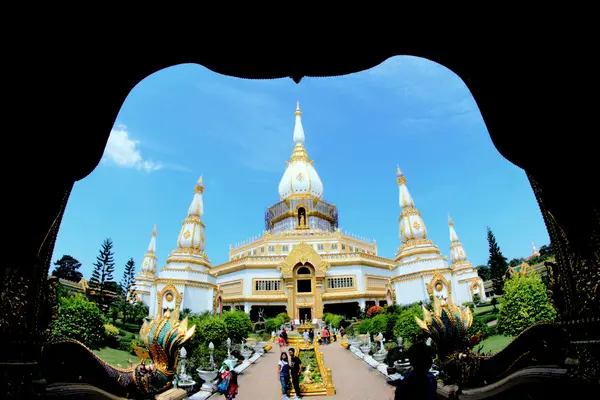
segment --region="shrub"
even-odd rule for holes
[[[290,320],[291,320],[289,316],[286,312],[282,312],[278,314],[277,314],[276,318],[280,318],[283,322],[284,323],[290,322]]]
[[[210,370],[210,352],[207,343],[206,345],[198,346],[193,348],[188,359],[190,365],[194,367],[190,370],[197,382],[200,382],[200,379],[197,375],[196,369],[199,368],[202,370]],[[227,356],[227,349],[225,343],[218,346],[215,346],[213,356],[215,369],[219,367]]]
[[[225,342],[227,338],[227,326],[221,317],[212,316],[201,321],[197,328],[196,340],[194,340],[194,344],[197,345],[208,344],[209,342],[213,342],[215,346]]]
[[[284,323],[282,319],[277,317],[275,318],[271,318],[266,321],[265,326],[265,331],[269,333],[269,334],[274,331],[277,333],[277,332],[283,324]]]
[[[332,316],[330,319],[330,323],[333,328],[339,329],[345,321],[345,320],[344,316],[340,315],[332,315]]]
[[[496,311],[497,311],[497,307],[498,301],[497,297],[493,297],[491,300],[490,304],[493,306],[493,310]]]
[[[53,336],[61,336],[77,340],[83,343],[90,348],[98,348],[104,340],[105,336],[104,319],[99,309],[96,304],[87,300],[81,296],[74,296],[72,297],[65,297],[61,299],[57,318],[54,323],[52,330]]]
[[[322,318],[325,324],[329,325],[331,321],[331,318],[335,315],[333,314],[328,312],[323,314],[323,318]]]
[[[489,333],[489,329],[486,322],[484,322],[482,318],[474,314],[473,318],[473,322],[467,333],[469,337],[473,336],[479,333],[482,340],[486,338],[490,335]]]
[[[503,291],[504,295],[500,303],[501,307],[498,316],[498,331],[503,334],[512,336],[516,336],[534,323],[544,321],[553,321],[556,317],[556,311],[553,307],[547,295],[546,289],[541,279],[538,275],[530,275],[526,276],[518,275],[513,277],[505,282]]]
[[[380,313],[384,312],[384,311],[383,307],[376,305],[371,307],[367,310],[366,315],[367,318],[371,318]]]
[[[245,312],[239,311],[231,311],[223,314],[223,320],[227,328],[227,335],[232,341],[236,343],[240,343],[242,339],[247,338],[249,333],[252,331],[252,324],[249,316]]]
[[[364,334],[369,333],[373,331],[373,326],[372,319],[365,319],[360,323],[358,327],[358,331],[360,334]]]
[[[109,347],[117,347],[118,345],[119,328],[109,323],[105,323],[107,324],[104,324],[104,332],[106,343]]]
[[[496,313],[488,313],[490,314],[478,315],[478,316],[483,322],[488,323],[492,321],[497,320],[498,316],[498,314]]]
[[[498,333],[498,329],[497,323],[496,325],[490,326],[488,326],[488,332],[489,336],[497,335]]]
[[[135,348],[136,346],[140,348],[145,349],[147,350],[145,345],[140,338],[134,337],[133,336],[133,340],[131,340],[128,351],[131,353],[129,354],[135,355]]]
[[[125,336],[119,337],[118,342],[118,347],[120,350],[129,351],[132,349],[132,343],[135,339],[135,335],[131,334]]]
[[[464,307],[468,307],[472,309],[474,308],[474,303],[471,301],[467,301],[469,302],[465,302],[462,304]]]
[[[393,330],[394,335],[396,338],[401,337],[405,340],[407,340],[411,343],[416,343],[417,337],[421,334],[421,330],[417,324],[415,318],[415,316],[421,319],[423,318],[422,310],[420,305],[414,305],[409,308],[402,311],[397,320]]]
[[[474,294],[473,297],[473,303],[476,307],[480,305],[481,303],[481,299],[479,295],[478,294]]]
[[[358,325],[357,323],[353,323],[353,324],[348,325],[345,327],[344,328],[344,336],[350,336],[350,337],[354,336],[356,329]]]
[[[372,333],[375,335],[381,332],[382,334],[386,334],[387,330],[388,320],[388,316],[389,315],[381,313],[383,314],[379,314],[372,318]]]

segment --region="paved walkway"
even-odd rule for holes
[[[358,359],[350,352],[342,347],[338,342],[325,346],[320,346],[326,367],[331,368],[336,394],[332,396],[318,396],[304,397],[308,400],[319,399],[370,400],[389,400],[394,398],[394,388],[387,384],[383,375],[369,366],[363,361]],[[275,345],[271,351],[267,353],[256,363],[248,368],[239,378],[240,389],[236,400],[274,400],[283,398],[277,372],[277,363],[280,353],[279,346]],[[225,398],[220,395],[214,396],[210,399],[220,400]]]

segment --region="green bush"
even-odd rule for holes
[[[227,328],[227,335],[232,341],[236,343],[240,343],[242,339],[246,339],[248,335],[252,330],[252,324],[249,315],[242,311],[231,311],[223,314],[222,318]]]
[[[331,322],[332,317],[334,317],[334,314],[328,312],[323,314],[323,318],[322,318],[325,324],[329,325]]]
[[[277,318],[271,318],[266,321],[265,326],[265,331],[269,333],[273,332],[273,331],[277,333],[284,322],[281,318],[275,317]]]
[[[478,294],[474,294],[473,297],[473,303],[476,307],[480,305],[481,303],[481,299],[479,295]]]
[[[118,345],[119,329],[115,326],[111,324],[107,323],[105,324],[104,325],[104,333],[106,344],[110,347],[118,347]]]
[[[118,344],[118,349],[126,351],[130,351],[132,347],[132,343],[135,339],[135,335],[131,334],[130,334],[126,336],[119,337]]]
[[[276,318],[280,318],[283,322],[284,323],[290,322],[290,318],[288,314],[286,312],[282,312],[282,313],[277,314]]]
[[[332,327],[338,329],[342,326],[345,321],[345,320],[344,316],[340,315],[333,315],[330,319],[330,323]]]
[[[415,316],[421,319],[423,318],[423,313],[420,305],[415,304],[401,312],[397,319],[396,323],[393,330],[394,335],[396,338],[401,337],[405,340],[407,340],[411,343],[415,343],[417,338],[421,333],[421,328],[416,324]]]
[[[488,332],[489,336],[497,335],[498,333],[498,329],[497,323],[496,325],[490,326],[488,326]]]
[[[462,304],[464,307],[468,307],[472,309],[474,308],[474,302],[470,301],[466,302],[465,302]]]
[[[350,336],[350,337],[354,335],[358,325],[356,322],[345,327],[344,328],[344,336]]]
[[[57,318],[54,322],[52,333],[55,336],[61,336],[77,340],[83,343],[90,348],[97,348],[101,345],[105,338],[104,318],[96,304],[87,300],[83,296],[61,297]]]
[[[358,329],[358,333],[363,334],[372,333],[373,329],[373,326],[372,319],[365,319],[359,324]]]
[[[386,334],[387,330],[388,320],[388,314],[382,313],[383,314],[379,314],[372,318],[372,332],[375,336],[379,333]]]
[[[547,321],[553,321],[557,314],[547,295],[546,289],[540,277],[534,274],[526,276],[518,275],[513,277],[505,282],[503,291],[504,295],[500,303],[500,310],[498,314],[498,332],[510,336],[516,336],[536,322]]]
[[[190,370],[194,378],[198,382],[200,382],[196,369],[199,368],[202,370],[210,370],[210,352],[207,344],[203,344],[202,346],[198,346],[193,348],[188,359],[189,365],[194,367]],[[223,361],[227,356],[227,349],[225,343],[218,346],[215,346],[213,354],[214,364],[215,368],[219,368]]]
[[[196,346],[213,342],[215,346],[225,342],[228,336],[227,326],[223,319],[217,316],[213,316],[202,320],[197,327],[196,339],[191,346],[197,345]]]
[[[127,350],[128,351],[133,355],[136,355],[135,350],[135,348],[136,346],[140,348],[148,350],[142,340],[136,337],[133,337],[133,340],[131,340],[129,347]]]
[[[488,313],[490,314],[478,315],[478,316],[483,322],[488,323],[492,321],[497,320],[498,316],[498,314],[496,313]]]
[[[479,333],[482,340],[489,336],[489,328],[486,322],[484,322],[482,318],[474,314],[473,318],[473,322],[467,333],[468,337],[474,336]]]

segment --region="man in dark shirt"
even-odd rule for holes
[[[295,355],[295,348],[290,348],[288,352],[289,354],[290,372],[293,386],[296,394],[295,398],[301,398],[299,382],[299,378],[302,370],[302,366],[300,358]]]

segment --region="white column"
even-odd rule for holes
[[[366,300],[364,299],[359,299],[359,308],[360,306],[361,310],[365,310],[366,306]]]
[[[246,302],[244,304],[244,309],[247,314],[250,314],[251,304],[252,303]]]

